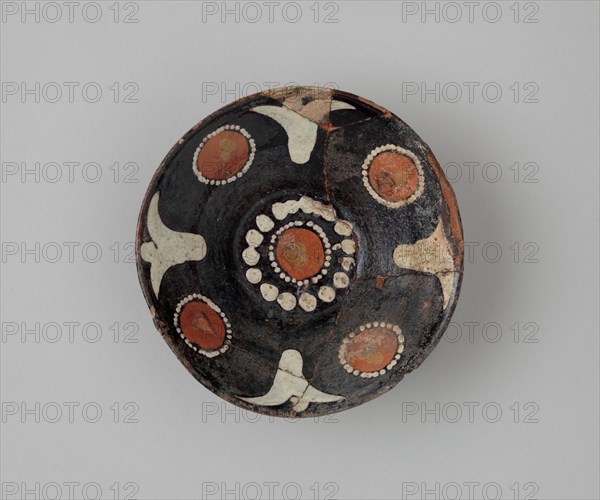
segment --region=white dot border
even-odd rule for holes
[[[291,283],[295,284],[299,287],[303,286],[307,286],[311,283],[315,284],[323,278],[331,264],[332,254],[331,245],[323,229],[318,225],[311,221],[305,223],[302,221],[292,221],[282,226],[271,236],[268,256],[275,273],[287,283]],[[285,230],[295,227],[302,227],[305,226],[317,234],[322,241],[324,254],[324,262],[323,266],[317,275],[311,277],[303,280],[297,280],[286,273],[280,268],[275,256],[275,245],[278,239]]]
[[[372,150],[362,164],[362,177],[363,183],[371,196],[379,203],[390,208],[399,208],[407,205],[413,202],[421,196],[424,190],[425,183],[424,178],[423,168],[420,161],[414,153],[406,149],[392,144],[387,144],[376,148]],[[417,187],[414,193],[406,199],[396,202],[389,201],[379,195],[371,184],[369,178],[369,171],[371,164],[376,157],[383,152],[395,152],[407,157],[412,161],[416,168],[418,176]]]
[[[174,316],[174,325],[177,331],[188,347],[199,353],[209,358],[213,358],[227,351],[231,347],[232,333],[231,324],[223,311],[212,301],[208,298],[200,294],[194,293],[187,296],[179,302],[176,308]],[[209,350],[204,350],[191,342],[184,334],[179,324],[179,317],[182,310],[185,305],[193,301],[197,301],[204,302],[220,316],[224,323],[226,331],[225,339],[223,344],[219,349]]]
[[[232,182],[241,177],[247,172],[254,160],[256,152],[256,145],[254,140],[246,130],[238,125],[229,124],[219,127],[216,130],[204,137],[200,144],[194,152],[192,166],[193,171],[197,178],[202,182],[209,185],[223,185]],[[205,178],[197,167],[197,158],[207,141],[224,131],[236,131],[242,134],[248,141],[250,151],[248,159],[242,169],[234,175],[226,179],[221,180]]]
[[[268,245],[267,253],[273,273],[285,283],[297,285],[297,292],[314,300],[329,303],[334,301],[338,292],[343,288],[348,288],[351,281],[348,273],[356,264],[355,259],[351,257],[351,263],[347,263],[344,259],[356,252],[355,241],[347,237],[354,233],[354,226],[348,221],[336,218],[335,210],[331,208],[327,210],[315,209],[323,204],[308,197],[303,197],[299,200],[290,200],[273,204],[288,207],[277,220],[282,221],[299,210],[306,214],[313,214],[325,221],[335,223],[334,232],[338,235],[347,238],[342,241],[352,242],[352,247],[342,259],[342,270],[338,274],[345,274],[349,284],[343,287],[329,286],[322,286],[314,293],[308,293],[308,286],[316,284],[327,275],[333,258],[333,253],[342,249],[342,243],[337,243],[332,246],[324,230],[313,221],[306,221],[295,220],[278,227],[268,240],[262,240],[260,244],[253,244],[248,242],[248,235],[253,228],[246,231],[246,241],[247,245],[242,252],[242,259],[247,266],[254,269],[260,261],[261,257],[257,248],[263,245]],[[325,257],[324,266],[316,276],[303,280],[296,280],[282,270],[275,258],[275,244],[279,235],[289,228],[303,226],[313,229],[317,233],[323,242]],[[264,279],[264,272],[260,280],[256,282],[251,282],[246,274],[246,280],[254,286],[259,288],[264,300],[277,303],[287,312],[299,307],[309,314],[317,308],[306,308],[297,296],[293,306],[290,308],[289,292],[281,292],[278,286]],[[255,219],[256,225],[261,233],[267,234],[274,230],[273,220],[266,214],[258,214]],[[272,300],[265,298],[262,289],[263,285],[273,287],[277,292]],[[255,252],[259,255],[257,260],[249,258],[248,252]],[[262,222],[268,223],[266,227],[260,227],[259,218]],[[334,293],[332,297],[326,292],[330,290]],[[327,297],[325,301],[321,296]]]
[[[374,378],[384,374],[395,366],[400,358],[404,350],[405,339],[399,326],[385,321],[376,321],[365,323],[349,333],[342,341],[338,354],[338,358],[341,364],[346,371],[351,374],[363,378]],[[390,329],[396,335],[398,344],[397,352],[392,360],[381,370],[370,372],[364,372],[354,368],[348,362],[346,358],[346,346],[351,339],[372,328],[382,328]]]

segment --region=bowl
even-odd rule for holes
[[[137,229],[136,252],[139,279],[155,325],[179,360],[199,382],[221,398],[250,411],[282,417],[319,416],[351,408],[386,392],[422,362],[442,337],[458,299],[463,270],[463,235],[455,194],[431,150],[408,125],[389,111],[365,99],[343,91],[313,87],[285,87],[245,97],[208,116],[180,138],[157,169],[142,205]]]

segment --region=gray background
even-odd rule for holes
[[[297,6],[275,5],[271,23],[264,3],[259,21],[255,5],[227,3],[237,13],[221,18],[222,2],[140,1],[126,4],[99,1],[100,12],[82,2],[69,21],[68,7],[59,2],[60,12],[39,2],[25,2],[40,13],[22,16],[20,2],[3,2],[1,66],[2,219],[2,398],[1,479],[5,498],[94,498],[101,489],[102,498],[179,499],[204,498],[497,498],[598,499],[598,470],[598,13],[598,2],[479,2],[470,20],[467,3],[371,1],[299,2]],[[192,124],[226,103],[273,83],[329,84],[374,100],[405,119],[429,144],[453,181],[463,220],[468,251],[462,293],[449,333],[423,365],[386,396],[347,412],[318,420],[280,421],[244,412],[219,400],[188,375],[154,329],[139,287],[131,254],[137,216],[148,181],[166,152]],[[423,7],[440,13],[421,17]],[[91,103],[98,87],[103,97]]]

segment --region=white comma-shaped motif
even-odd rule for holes
[[[333,395],[322,392],[311,386],[302,373],[303,361],[301,353],[294,349],[288,349],[283,352],[281,356],[276,374],[271,388],[265,395],[257,397],[245,397],[239,398],[245,401],[254,404],[262,406],[278,406],[290,400],[293,404],[293,411],[300,413],[307,409],[310,403],[322,403],[340,401],[345,399],[343,396]]]
[[[319,124],[328,122],[331,112],[342,110],[356,110],[354,106],[343,101],[332,99],[332,93],[330,89],[322,89],[317,94],[315,99],[306,104],[302,104],[298,97],[291,95],[281,101],[284,106],[262,105],[254,107],[251,111],[270,117],[283,127],[288,137],[288,148],[291,160],[298,164],[304,164],[308,162],[316,143]]]
[[[394,263],[401,268],[408,269],[435,274],[441,284],[444,302],[444,309],[448,305],[455,282],[457,273],[454,268],[454,261],[449,242],[445,236],[444,227],[441,217],[434,231],[428,238],[419,240],[414,244],[399,244],[394,250],[393,255]]]
[[[315,122],[288,108],[269,105],[260,105],[251,110],[269,117],[276,121],[284,128],[288,138],[288,146],[290,157],[296,164],[304,164],[308,162],[316,142],[318,126]]]
[[[161,281],[167,270],[173,266],[189,261],[200,261],[205,257],[207,250],[205,239],[201,235],[175,231],[167,227],[161,219],[158,209],[159,193],[157,192],[153,197],[148,208],[147,221],[147,227],[152,240],[141,245],[141,258],[151,264],[151,282],[154,293],[158,297]]]

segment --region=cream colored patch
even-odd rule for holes
[[[318,125],[307,118],[288,108],[268,105],[254,107],[252,111],[262,114],[271,118],[278,122],[285,130],[288,137],[288,148],[291,160],[298,164],[303,164],[307,163],[314,148],[317,136]]]
[[[349,279],[348,275],[342,272],[338,272],[334,274],[333,279],[334,286],[337,288],[344,288],[348,287],[349,283]]]
[[[355,264],[355,262],[354,258],[350,257],[342,257],[341,262],[342,268],[346,271],[350,271]]]
[[[276,98],[286,107],[294,111],[316,123],[327,123],[329,120],[329,114],[333,92],[331,88],[311,87],[288,87],[280,94]]]
[[[333,93],[333,89],[329,87],[311,86],[289,86],[285,87],[277,87],[269,90],[265,93],[270,97],[277,100],[282,103],[286,101],[297,100],[301,102],[303,97],[309,97],[313,99],[317,99],[324,100],[332,97]]]
[[[277,299],[279,292],[277,287],[273,285],[265,283],[261,284],[260,289],[262,295],[264,299],[270,302],[271,302]]]
[[[320,99],[318,98],[303,105],[302,100],[295,97],[288,97],[283,103],[286,107],[298,113],[304,117],[316,123],[323,123],[328,122],[331,103],[330,98]]]
[[[310,403],[320,403],[340,401],[346,399],[342,396],[329,394],[322,392],[311,386],[304,376],[302,371],[303,363],[302,355],[299,351],[292,349],[288,349],[282,353],[272,386],[268,392],[262,396],[254,397],[241,397],[240,399],[249,403],[264,406],[278,406],[283,404],[289,400],[293,403],[292,410],[298,413],[305,411],[308,407]]]
[[[354,240],[346,239],[341,242],[341,247],[343,251],[347,254],[351,254],[355,253],[356,248],[355,247],[355,242]]]
[[[251,268],[246,271],[246,277],[249,282],[253,284],[257,284],[261,281],[262,277],[262,273],[260,269],[255,268]]]
[[[442,287],[444,299],[444,308],[447,306],[454,286],[456,275],[454,271],[454,262],[449,241],[446,239],[442,220],[441,217],[434,232],[427,238],[417,241],[414,245],[406,244],[398,245],[393,252],[394,263],[401,268],[408,269],[435,274],[438,278]]]
[[[352,233],[352,227],[350,223],[346,221],[340,221],[336,223],[334,227],[334,231],[338,234],[342,236],[350,236]]]
[[[311,312],[315,310],[317,303],[316,298],[312,295],[307,293],[303,293],[299,298],[299,304],[302,309],[307,312]]]
[[[264,236],[259,232],[254,229],[252,229],[247,232],[246,237],[246,241],[249,246],[255,248],[259,246],[262,242],[264,240]]]
[[[272,210],[273,214],[278,220],[282,220],[288,216],[297,213],[299,209],[304,213],[318,215],[327,221],[332,222],[336,220],[336,213],[335,209],[309,197],[304,196],[297,200],[289,200],[285,202],[277,202],[272,205]]]
[[[323,286],[319,288],[318,294],[319,298],[323,301],[329,303],[333,301],[335,299],[336,293],[334,288],[327,286]]]
[[[257,264],[260,259],[260,254],[252,247],[247,247],[242,253],[242,257],[245,263],[252,266],[253,266]]]
[[[189,261],[200,261],[205,257],[207,250],[205,239],[201,235],[189,233],[174,231],[167,227],[163,222],[158,211],[159,193],[157,192],[153,197],[148,208],[147,221],[147,228],[152,240],[141,245],[140,251],[142,259],[151,264],[151,282],[154,293],[158,297],[161,282],[164,275],[170,267]]]
[[[357,109],[352,105],[346,102],[337,100],[333,100],[331,106],[331,111],[341,110],[346,109]]]
[[[448,273],[438,273],[437,276],[441,284],[444,296],[444,309],[448,304],[449,300],[454,286],[456,275],[455,271]]]
[[[272,219],[265,215],[261,214],[256,217],[256,222],[257,226],[261,232],[267,232],[271,230],[274,226],[274,221],[273,223]]]
[[[295,296],[287,292],[285,292],[278,295],[277,300],[278,304],[280,305],[283,310],[289,311],[293,309],[296,305],[297,301]]]

